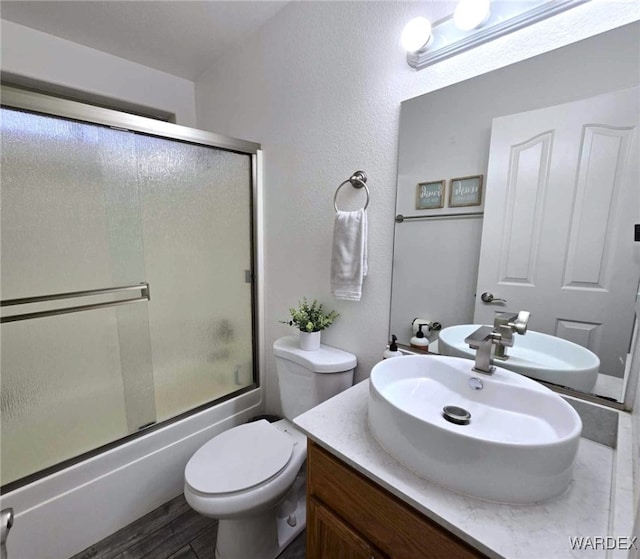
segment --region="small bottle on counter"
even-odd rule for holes
[[[383,359],[402,356],[402,353],[398,350],[397,343],[397,336],[394,334],[392,334],[388,349],[383,352]]]
[[[417,331],[416,335],[412,337],[410,341],[410,345],[414,348],[423,351],[428,351],[428,340],[425,336],[424,332],[422,330],[424,324],[420,324]]]

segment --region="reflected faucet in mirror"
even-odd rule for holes
[[[493,374],[495,368],[492,363],[494,357],[504,360],[508,358],[506,354],[506,347],[512,347],[514,343],[513,333],[522,335],[526,334],[530,312],[521,310],[518,314],[502,313],[496,316],[493,328],[489,326],[482,326],[466,337],[464,341],[472,349],[476,350],[474,371],[489,375]]]
[[[494,357],[501,360],[507,360],[509,357],[506,352],[506,347],[513,347],[513,334],[516,333],[523,336],[526,333],[530,316],[530,312],[526,311],[521,311],[517,314],[507,313],[501,313],[497,314],[494,320],[494,331],[501,335],[501,341],[497,344]]]

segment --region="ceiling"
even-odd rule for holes
[[[69,1],[47,0],[1,0],[0,16],[4,19],[178,76],[194,81],[226,51],[252,34],[286,5],[287,1],[254,0],[212,1],[174,0],[170,1],[128,0],[73,0]]]

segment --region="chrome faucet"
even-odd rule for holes
[[[496,317],[493,329],[489,326],[481,326],[464,340],[471,348],[476,350],[474,371],[489,375],[493,373],[495,368],[492,364],[494,357],[506,360],[505,348],[513,346],[514,342],[513,333],[517,333],[522,335],[526,333],[530,312],[521,310],[518,314],[502,313]]]
[[[526,333],[530,316],[530,312],[526,311],[521,311],[515,314],[511,313],[498,313],[494,320],[494,332],[498,332],[502,337],[499,343],[496,345],[494,357],[501,360],[506,360],[510,357],[506,353],[506,347],[513,347],[513,334],[516,333],[523,336]]]
[[[489,375],[493,374],[495,368],[492,364],[493,355],[495,350],[495,346],[499,343],[502,337],[500,333],[494,332],[490,326],[482,326],[467,337],[465,341],[471,348],[476,350],[475,365],[472,370]]]

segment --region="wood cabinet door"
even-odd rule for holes
[[[311,497],[308,502],[307,533],[307,559],[387,559],[385,555],[376,550],[373,546],[341,519],[324,506],[316,499]]]
[[[310,440],[308,446],[308,478],[307,559],[369,559],[382,557],[386,559],[487,559],[485,555],[430,519],[426,517]]]

